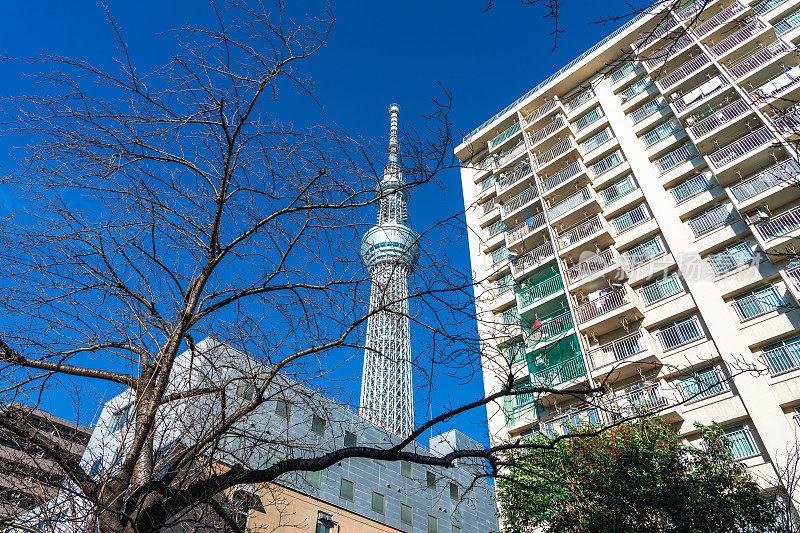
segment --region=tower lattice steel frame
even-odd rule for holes
[[[362,241],[361,255],[371,274],[370,315],[368,320],[360,404],[360,415],[400,436],[408,436],[414,429],[412,370],[410,355],[410,330],[408,312],[408,278],[419,257],[418,235],[407,225],[408,219],[407,207],[409,196],[401,171],[397,133],[399,106],[393,103],[389,108],[390,122],[389,161],[379,182],[378,192],[380,200],[377,224],[366,233]]]

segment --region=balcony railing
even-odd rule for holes
[[[631,99],[637,95],[641,93],[651,85],[653,81],[649,76],[645,76],[645,77],[635,82],[619,93],[619,97],[623,103]]]
[[[660,329],[656,334],[659,339],[663,349],[668,350],[703,338],[704,334],[696,317],[692,315],[689,319],[681,321],[668,327]]]
[[[634,42],[632,46],[634,50],[640,51],[650,44],[658,40],[663,34],[677,26],[677,20],[670,15],[668,13],[662,22],[658,26],[648,33],[642,38]]]
[[[500,220],[493,223],[486,227],[484,230],[487,238],[491,238],[501,233],[507,229],[506,225]]]
[[[518,156],[526,150],[525,142],[521,140],[519,143],[509,150],[499,155],[495,162],[496,168],[500,168]]]
[[[482,211],[482,215],[485,215],[492,211],[498,204],[499,202],[497,197],[494,197],[482,204],[480,204]]]
[[[496,265],[504,261],[511,256],[510,251],[504,246],[503,246],[491,252],[492,265]]]
[[[640,204],[632,209],[610,220],[611,225],[615,230],[618,235],[623,233],[644,222],[651,219],[652,217],[645,204]]]
[[[755,19],[741,29],[726,38],[715,45],[710,50],[717,58],[742,43],[765,28],[767,26],[759,19]]]
[[[572,194],[548,209],[548,215],[552,220],[564,214],[585,202],[592,197],[588,187],[587,186]]]
[[[482,180],[477,184],[478,193],[480,194],[494,185],[497,181],[494,175],[490,174],[489,176]]]
[[[554,99],[549,100],[543,104],[538,108],[524,118],[525,125],[528,126],[535,122],[542,117],[557,107],[559,100],[554,98]]]
[[[532,133],[529,137],[530,146],[534,146],[563,127],[564,127],[566,123],[562,114],[558,114],[552,121],[540,129]]]
[[[714,229],[730,224],[733,220],[733,215],[731,209],[725,204],[720,204],[704,212],[690,218],[688,222],[696,238]]]
[[[519,290],[517,294],[520,307],[524,308],[538,301],[558,292],[563,289],[563,281],[558,274],[537,283]]]
[[[540,168],[560,156],[567,152],[574,147],[574,143],[571,138],[567,137],[556,144],[547,150],[536,156],[535,159],[536,169]]]
[[[664,254],[665,250],[660,238],[655,238],[640,244],[622,253],[621,256],[623,263],[628,268],[632,268],[644,263]]]
[[[772,240],[785,235],[790,232],[800,228],[800,205],[771,218],[767,221],[755,227],[759,235],[766,241]]]
[[[499,182],[499,189],[501,192],[505,190],[522,179],[530,175],[532,171],[531,167],[528,161],[525,161],[503,176],[502,173]]]
[[[503,204],[503,215],[507,216],[527,204],[532,202],[538,198],[538,192],[535,185],[531,185],[528,189],[510,199],[507,203]]]
[[[506,231],[506,241],[509,243],[516,241],[544,226],[545,222],[544,212],[539,212],[529,218],[524,222],[512,229]]]
[[[556,386],[585,375],[585,371],[582,359],[579,355],[554,365],[531,374],[530,378],[532,383],[541,386]]]
[[[769,368],[772,375],[783,373],[795,369],[800,368],[800,343],[797,338],[787,342],[783,342],[776,346],[766,348],[763,353]]]
[[[655,165],[659,170],[662,175],[682,163],[690,160],[698,154],[691,143],[687,143],[674,150],[669,152],[655,161]]]
[[[693,33],[691,29],[687,29],[685,33],[676,40],[670,39],[666,46],[652,52],[648,52],[648,58],[643,62],[650,71],[661,65],[694,43],[693,37]]]
[[[795,266],[791,266],[785,270],[786,276],[790,279],[792,284],[796,290],[800,290],[800,265]]]
[[[512,261],[512,269],[513,273],[517,274],[521,272],[526,268],[530,266],[536,265],[554,256],[553,246],[549,241],[543,244]]]
[[[715,168],[720,168],[729,163],[775,140],[771,132],[767,128],[763,127],[714,152],[708,157]]]
[[[741,322],[763,315],[785,306],[786,304],[779,294],[774,286],[769,286],[734,299],[733,306]]]
[[[648,148],[662,140],[677,132],[681,129],[681,125],[675,117],[659,125],[645,133],[642,137],[644,144]]]
[[[752,177],[732,187],[731,191],[735,199],[740,202],[747,200],[778,185],[784,185],[788,186],[797,184],[796,179],[800,171],[800,163],[793,159],[788,159],[772,166],[764,170]]]
[[[504,141],[509,138],[516,133],[520,131],[521,127],[519,123],[515,123],[503,132],[490,141],[490,145],[492,149],[496,147]]]
[[[762,15],[768,11],[780,5],[784,4],[788,0],[764,0],[753,6],[753,12],[757,15]]]
[[[699,37],[703,37],[718,27],[734,18],[737,14],[745,10],[745,6],[737,1],[730,6],[694,29],[694,33]]]
[[[634,333],[621,338],[614,341],[590,350],[588,354],[598,367],[615,362],[645,351],[647,347],[642,331],[640,330]]]
[[[702,100],[723,88],[728,87],[728,80],[719,75],[703,82],[699,86],[692,90],[688,91],[680,98],[671,102],[679,113],[684,112],[691,105]]]
[[[780,20],[776,22],[773,26],[775,30],[778,35],[782,35],[788,32],[799,25],[800,25],[800,10],[796,10]]]
[[[569,268],[565,269],[565,276],[569,283],[575,282],[585,278],[603,270],[616,263],[616,256],[613,250],[609,248],[589,258],[583,260]]]
[[[723,436],[726,441],[734,459],[738,460],[753,456],[758,453],[752,434],[748,428],[743,428],[732,431],[725,432]]]
[[[655,412],[667,406],[669,402],[663,394],[658,383],[653,383],[642,386],[638,388],[628,388],[627,393],[614,396],[614,402],[619,413],[624,416],[628,416],[645,412]]]
[[[579,118],[573,123],[576,131],[580,131],[598,120],[604,116],[604,114],[601,107],[599,106],[594,108],[590,111],[583,115]]]
[[[705,173],[700,173],[685,180],[670,189],[670,191],[677,205],[711,188],[712,184],[711,180],[707,177]]]
[[[782,40],[778,40],[760,49],[753,52],[745,58],[739,60],[734,64],[728,66],[728,71],[736,78],[740,78],[774,58],[790,50],[788,45]]]
[[[603,202],[604,206],[607,206],[630,193],[636,191],[637,187],[630,175],[629,175],[600,191],[599,195]]]
[[[690,131],[697,137],[701,137],[708,134],[718,128],[749,111],[751,107],[743,100],[737,100],[721,109],[699,122],[690,126]]]
[[[559,249],[563,249],[575,242],[579,241],[597,233],[603,229],[603,225],[598,214],[569,229],[558,235],[557,240]]]
[[[655,113],[661,109],[666,107],[666,102],[661,98],[657,98],[647,102],[633,111],[629,115],[633,123],[636,124]]]
[[[566,106],[569,111],[575,110],[576,109],[586,102],[590,100],[594,97],[593,89],[589,88],[574,98],[567,102]]]
[[[563,311],[558,311],[550,316],[544,317],[539,321],[538,320],[526,328],[528,335],[526,340],[526,344],[529,350],[535,349],[537,344],[543,341],[548,341],[563,335],[567,331],[572,328],[572,318],[568,309]]]
[[[516,306],[514,306],[500,313],[500,320],[503,325],[509,325],[518,324],[520,317],[518,309]]]
[[[630,298],[624,286],[613,291],[607,293],[600,297],[585,303],[576,308],[576,317],[579,325],[594,319],[630,303]]]
[[[582,170],[580,163],[576,161],[570,164],[542,181],[542,187],[544,192],[548,192],[566,181],[579,174]]]
[[[700,0],[696,0],[680,8],[675,11],[674,16],[679,20],[687,20],[704,9],[707,3]]]
[[[800,66],[792,66],[785,71],[761,84],[761,85],[749,93],[751,97],[755,102],[762,102],[781,92],[787,88],[797,84],[800,80]]]
[[[682,286],[673,273],[668,276],[657,279],[644,285],[639,289],[639,293],[643,301],[646,305],[650,305],[664,299],[679,293],[683,291]]]
[[[754,258],[754,253],[750,245],[746,242],[742,241],[719,252],[710,255],[708,259],[716,275],[719,276],[751,262]]]
[[[616,167],[624,162],[624,159],[620,150],[618,150],[613,153],[605,157],[590,167],[593,176],[596,178]]]
[[[704,54],[702,54],[690,60],[678,67],[667,75],[656,81],[657,84],[662,91],[664,91],[680,82],[692,74],[696,72],[711,62],[710,61],[709,57]]]
[[[612,83],[615,83],[636,70],[636,65],[631,61],[626,61],[623,65],[611,73],[609,77]]]
[[[581,148],[584,155],[588,154],[601,146],[610,140],[614,138],[612,133],[610,127],[606,127],[581,143]]]
[[[785,136],[800,135],[800,106],[795,105],[792,109],[786,111],[780,116],[774,119],[773,123],[778,131]]]

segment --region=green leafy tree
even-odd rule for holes
[[[542,448],[530,448],[509,454],[506,475],[498,479],[498,496],[506,533],[529,532],[538,527],[546,533],[614,533],[625,532],[648,533],[681,532],[709,533],[754,532],[785,530],[779,527],[781,513],[776,502],[763,497],[759,488],[742,465],[734,461],[722,431],[718,426],[702,427],[706,446],[701,450],[680,443],[675,432],[660,419],[647,418],[614,427],[596,434],[590,431],[554,441],[543,435],[532,437]]]

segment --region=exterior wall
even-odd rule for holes
[[[689,442],[699,438],[693,422],[717,422],[733,431],[730,441],[754,452],[742,458],[766,489],[777,484],[776,468],[788,462],[787,451],[798,446],[795,408],[800,406],[800,355],[792,341],[800,336],[800,270],[788,261],[799,243],[800,210],[794,210],[800,193],[793,183],[800,170],[792,141],[797,138],[800,111],[786,108],[800,96],[800,57],[794,48],[800,38],[797,14],[800,0],[713,0],[698,14],[699,1],[679,13],[656,12],[636,18],[468,135],[455,151],[460,160],[479,328],[482,339],[485,394],[500,389],[509,367],[504,347],[516,334],[526,345],[523,360],[530,362],[534,349],[525,335],[534,325],[543,338],[556,332],[550,322],[556,293],[567,295],[560,324],[571,323],[581,342],[573,360],[544,369],[524,363],[514,366],[517,389],[534,382],[562,389],[603,384],[607,392],[595,400],[614,410],[642,405],[664,416]],[[556,394],[519,394],[510,403],[488,405],[489,427],[495,443],[527,432],[557,430],[564,419],[600,422],[609,415]],[[712,366],[722,382],[694,393],[688,378]],[[560,279],[544,285],[539,272],[556,266]]]

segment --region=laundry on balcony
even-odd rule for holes
[[[685,94],[682,99],[684,105],[688,105],[695,101],[704,97],[705,96],[710,94],[723,85],[723,81],[718,75],[693,90]],[[673,95],[673,99],[677,99],[680,97],[677,93]]]
[[[789,68],[782,74],[763,84],[751,93],[754,99],[761,100],[769,98],[791,84],[800,79],[800,66],[793,66]]]

